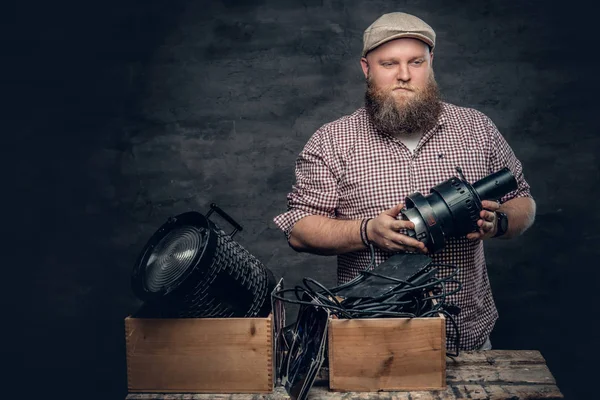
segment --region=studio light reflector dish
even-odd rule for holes
[[[211,204],[211,209],[206,216],[196,212],[187,212],[170,218],[152,235],[140,255],[133,270],[131,284],[135,295],[146,303],[144,309],[147,316],[164,317],[265,317],[271,311],[269,295],[276,284],[272,273],[258,260],[243,247],[232,238],[236,232],[242,230],[241,226],[215,204]],[[236,228],[228,235],[208,218],[214,210]]]

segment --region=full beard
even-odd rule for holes
[[[425,88],[415,92],[414,96],[407,98],[396,99],[391,89],[380,89],[376,88],[370,75],[367,79],[367,89],[365,95],[365,108],[375,127],[379,130],[393,136],[402,136],[420,133],[425,133],[436,126],[438,118],[442,111],[442,103],[438,87],[432,71]]]

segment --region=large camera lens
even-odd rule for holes
[[[467,234],[478,230],[477,223],[483,200],[498,200],[506,194],[517,189],[517,183],[511,171],[506,168],[487,176],[471,185],[464,177],[460,168],[456,168],[460,177],[453,177],[431,189],[429,194],[425,196],[417,192],[405,197],[405,207],[401,212],[402,219],[408,220],[414,223],[415,229],[406,231],[408,235],[424,243],[430,252],[437,252],[444,248],[447,238],[454,237],[461,237]]]

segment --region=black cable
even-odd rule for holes
[[[399,318],[429,317],[443,315],[449,320],[456,335],[456,353],[448,356],[457,356],[460,348],[460,333],[456,322],[452,314],[457,314],[458,307],[448,303],[446,298],[461,290],[462,285],[458,280],[454,279],[458,272],[458,267],[449,264],[439,263],[431,263],[414,279],[417,283],[388,276],[372,270],[375,266],[375,253],[374,248],[371,243],[369,247],[371,256],[369,265],[352,280],[336,287],[328,288],[317,281],[308,277],[303,279],[304,287],[298,285],[292,289],[281,290],[271,295],[276,299],[293,304],[306,305],[328,309],[332,315],[347,319],[360,318],[392,317]],[[349,298],[340,301],[334,293],[354,286],[365,280],[369,276],[375,276],[397,284],[383,294],[375,297]],[[445,277],[436,277],[439,268],[452,269]],[[296,300],[285,298],[285,293],[295,292]],[[457,286],[448,292],[448,284]],[[315,299],[307,302],[306,298]]]

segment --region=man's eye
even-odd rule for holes
[[[421,60],[415,60],[417,61],[413,61],[413,64],[418,65],[420,65],[424,62]]]

